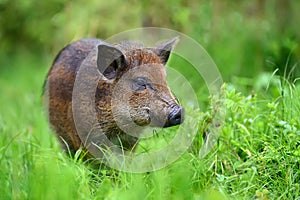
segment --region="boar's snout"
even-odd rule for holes
[[[168,127],[177,125],[181,124],[184,120],[184,111],[183,107],[181,107],[177,105],[175,105],[172,109],[164,126],[164,127]]]

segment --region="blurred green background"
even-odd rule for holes
[[[128,29],[151,26],[165,27],[179,31],[192,37],[200,43],[206,49],[218,66],[225,81],[234,81],[238,77],[256,77],[259,73],[267,71],[272,72],[277,69],[279,74],[283,75],[284,71],[291,72],[291,78],[299,77],[300,71],[295,65],[299,60],[300,56],[299,42],[300,38],[300,1],[286,0],[223,0],[206,1],[202,0],[170,0],[162,1],[158,0],[148,1],[144,0],[140,1],[134,0],[125,1],[115,0],[106,1],[100,0],[75,0],[71,1],[61,0],[44,1],[36,0],[0,0],[0,72],[6,68],[11,68],[17,60],[34,59],[38,65],[30,67],[30,71],[36,68],[49,68],[54,57],[61,48],[72,41],[85,37],[96,37],[104,39],[112,35]]]
[[[300,89],[297,81],[300,76],[299,62],[300,58],[300,1],[294,0],[215,0],[209,1],[199,0],[181,1],[177,0],[129,1],[113,0],[75,0],[71,1],[59,0],[46,1],[38,0],[0,0],[0,170],[0,199],[105,199],[143,199],[146,195],[150,199],[224,199],[222,195],[230,195],[231,199],[299,199],[300,127]],[[198,41],[208,52],[216,63],[227,85],[226,92],[226,120],[218,145],[204,160],[198,156],[198,151],[203,143],[203,135],[209,127],[210,120],[215,111],[214,107],[210,107],[208,95],[204,90],[205,84],[193,80],[193,71],[187,68],[188,63],[180,63],[184,74],[191,82],[199,97],[201,112],[199,116],[208,111],[199,122],[199,130],[193,145],[176,163],[159,171],[145,174],[131,174],[102,169],[92,170],[79,159],[80,151],[73,160],[62,154],[56,139],[50,130],[41,102],[42,85],[53,60],[59,50],[72,41],[85,37],[96,37],[105,39],[117,33],[130,29],[150,26],[164,27],[182,32]],[[205,101],[208,108],[202,107]],[[177,61],[174,55],[171,61]],[[213,193],[205,198],[206,193]]]

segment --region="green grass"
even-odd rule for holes
[[[77,158],[70,158],[62,153],[56,140],[50,130],[41,102],[41,90],[49,62],[24,56],[15,58],[13,62],[6,61],[0,70],[0,168],[0,199],[300,199],[300,191],[300,87],[287,82],[275,76],[267,75],[267,81],[261,80],[266,78],[251,79],[252,85],[258,85],[254,92],[248,92],[247,88],[249,81],[245,85],[232,83],[226,85],[226,122],[222,128],[222,134],[213,150],[204,158],[198,158],[199,147],[203,139],[203,131],[206,130],[211,112],[208,108],[206,115],[207,121],[199,121],[199,131],[193,144],[185,154],[172,164],[160,170],[153,172],[138,174],[125,173],[103,167],[96,167]]]

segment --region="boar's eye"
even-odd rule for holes
[[[131,87],[134,92],[139,92],[144,90],[148,88],[152,89],[152,86],[150,82],[147,78],[143,77],[139,77],[133,80],[132,81]]]

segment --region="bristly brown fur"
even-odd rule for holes
[[[112,105],[112,94],[117,84],[116,80],[121,78],[125,73],[135,68],[143,68],[144,73],[138,75],[145,76],[153,75],[149,79],[153,85],[153,91],[147,90],[139,92],[132,92],[130,88],[131,83],[129,79],[122,84],[122,93],[132,95],[128,100],[130,105],[130,119],[123,119],[124,123],[128,123],[127,120],[133,119],[135,123],[141,126],[146,126],[155,121],[164,120],[174,105],[178,105],[166,83],[166,79],[165,70],[163,66],[165,64],[157,54],[149,48],[145,48],[142,44],[129,42],[123,42],[114,46],[124,54],[126,61],[126,66],[120,70],[118,76],[115,81],[109,81],[106,77],[101,77],[97,85],[95,96],[96,115],[98,120],[98,124],[110,140],[126,149],[131,149],[137,144],[137,137],[127,135],[117,124],[112,112],[113,106],[117,107],[121,116],[125,113],[123,104],[122,95],[116,105]],[[94,39],[82,39],[69,45],[62,49],[55,59],[49,71],[46,81],[44,98],[48,98],[48,104],[49,119],[51,126],[64,147],[74,152],[84,145],[80,139],[74,123],[72,107],[72,96],[75,79],[80,66],[90,53],[96,53],[98,44],[103,44],[102,40]],[[151,69],[154,63],[156,68]]]

